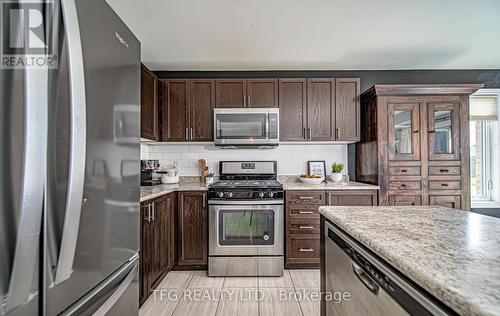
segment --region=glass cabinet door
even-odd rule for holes
[[[459,143],[460,139],[459,130],[459,103],[454,103],[449,102],[445,103],[428,103],[428,130],[429,136],[428,140],[429,160],[460,160],[460,147]]]
[[[419,129],[420,125],[419,112],[419,103],[388,103],[388,146],[389,160],[420,160],[420,133]]]

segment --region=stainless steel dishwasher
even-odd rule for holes
[[[325,221],[325,291],[335,297],[349,293],[348,299],[326,301],[326,315],[426,315],[449,315],[453,312],[410,283],[397,271],[373,255],[361,245],[335,226]]]

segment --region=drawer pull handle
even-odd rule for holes
[[[312,252],[315,250],[312,248],[304,248],[300,247],[299,250],[301,252]]]
[[[440,172],[446,173],[449,172],[449,169],[440,169]]]
[[[401,187],[406,187],[406,184],[401,184]]]
[[[445,183],[440,184],[444,187],[447,187],[449,185]]]
[[[314,226],[299,226],[300,229],[314,229]]]
[[[312,214],[315,212],[311,211],[299,211],[299,214]]]
[[[407,169],[402,169],[400,170],[402,173],[406,173],[407,171]]]
[[[298,198],[301,200],[311,200],[315,198],[313,197],[312,197],[304,196],[306,197],[302,196]]]

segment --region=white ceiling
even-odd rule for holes
[[[500,0],[261,0],[106,0],[142,42],[142,61],[153,70],[268,70],[327,69],[331,70],[406,69],[500,69]]]

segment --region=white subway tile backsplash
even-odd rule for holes
[[[312,144],[282,144],[277,148],[268,150],[252,149],[223,149],[216,147],[212,144],[167,144],[157,145],[141,144],[141,159],[156,159],[160,160],[160,165],[165,166],[171,164],[178,166],[180,175],[185,176],[198,176],[200,173],[198,167],[198,159],[205,159],[211,172],[218,174],[218,162],[221,160],[276,160],[278,163],[278,173],[281,175],[296,175],[307,172],[307,161],[314,160],[325,160],[327,174],[331,173],[331,163],[338,162],[345,164],[345,170],[347,170],[347,145],[336,145],[324,144],[320,145]]]

